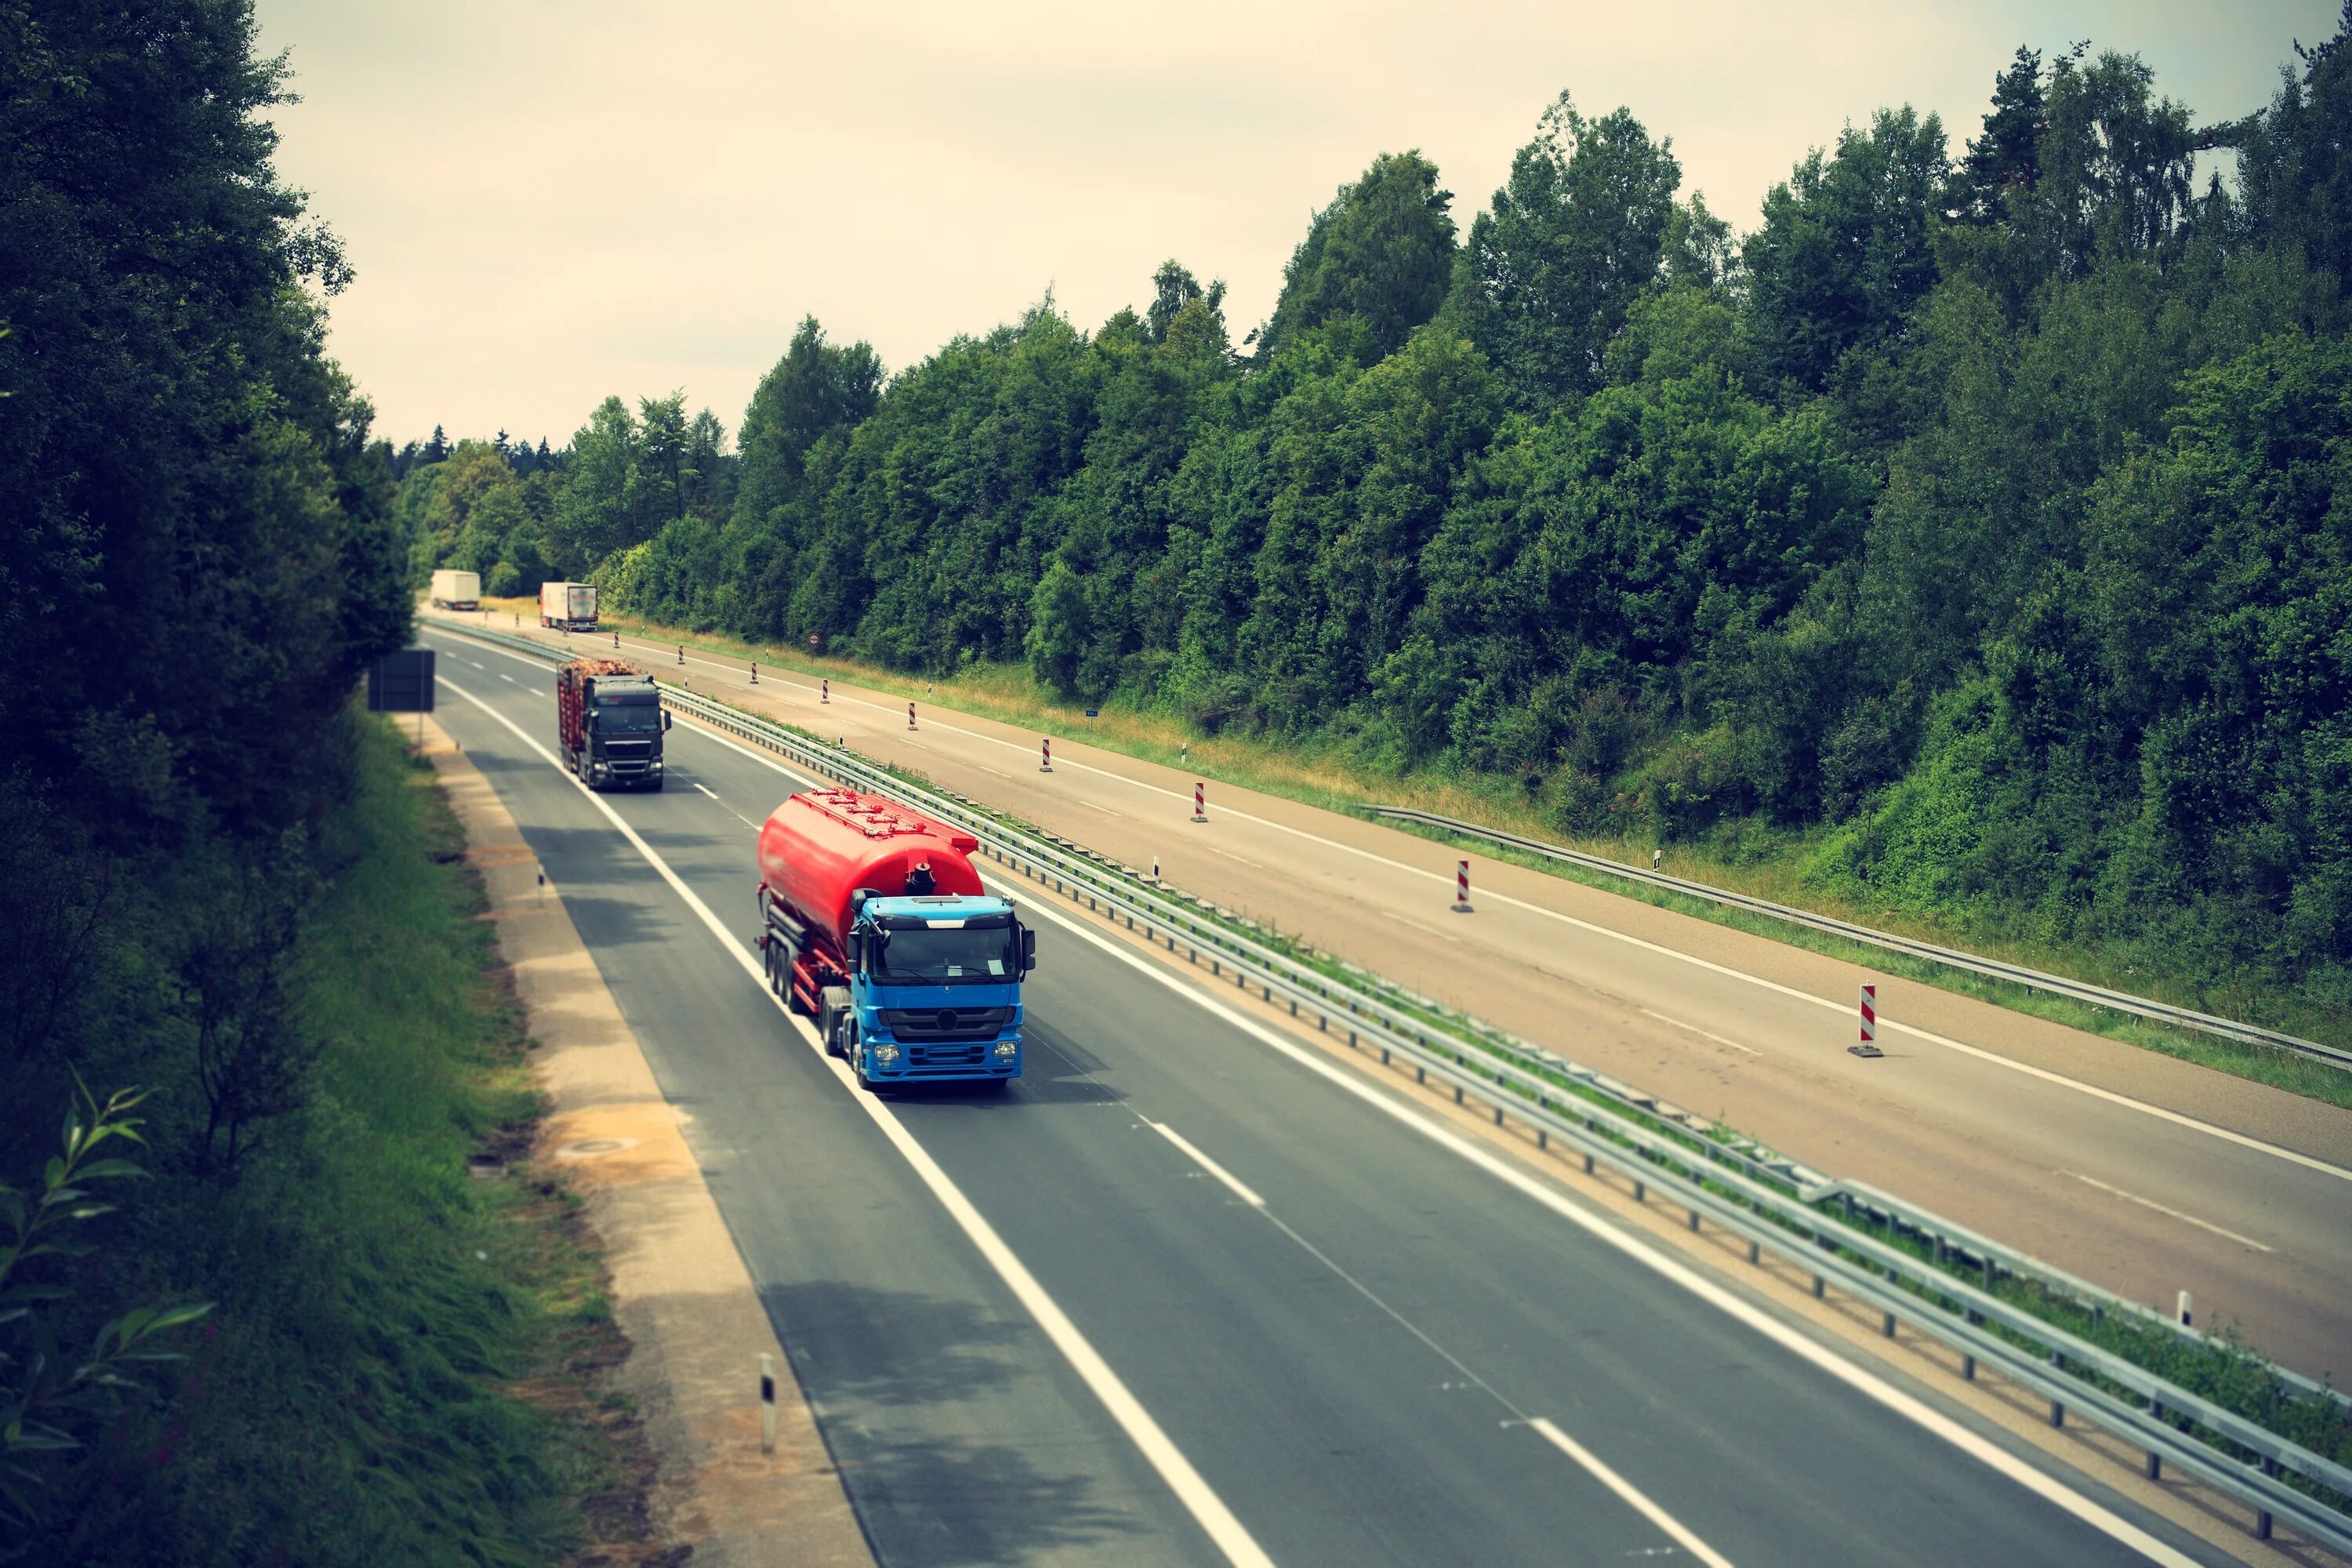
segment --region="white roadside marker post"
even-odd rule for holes
[[[776,1435],[775,1382],[771,1352],[761,1352],[760,1385],[762,1454],[772,1456],[775,1451]]]

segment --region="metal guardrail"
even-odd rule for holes
[[[1366,808],[1371,815],[1416,822],[1465,837],[1483,839],[1592,870],[1749,911],[1877,947],[2175,1026],[2281,1050],[2352,1071],[2352,1050],[2221,1017],[1871,928],[1831,917],[1413,808],[1374,806]]]
[[[1751,1262],[1769,1250],[1811,1274],[1817,1297],[1832,1285],[1878,1310],[1888,1336],[1904,1323],[1959,1352],[1964,1378],[1987,1366],[2048,1400],[2053,1425],[2073,1412],[2142,1448],[2151,1477],[2168,1461],[2255,1510],[2257,1535],[2268,1537],[2274,1519],[2339,1552],[2352,1552],[2352,1471],[1947,1271],[1812,1206],[1857,1199],[1893,1226],[1932,1239],[1937,1255],[1995,1279],[2003,1272],[2045,1281],[2070,1279],[1856,1183],[1832,1182],[1752,1143],[1721,1142],[1720,1131],[1540,1047],[1490,1030],[1511,1048],[1445,1037],[1443,1027],[1379,994],[1396,990],[1359,970],[1335,976],[1229,928],[1217,911],[1151,886],[1141,874],[1065,841],[1007,825],[973,802],[922,787],[850,753],[690,690],[666,685],[663,700],[703,723],[781,754],[812,773],[892,797],[974,835],[988,857],[1225,977],[1371,1051],[1491,1110],[1498,1126],[1510,1118],[1533,1130],[1541,1147],[1556,1142],[1631,1180],[1639,1201],[1657,1196],[1748,1242]],[[562,650],[486,629],[452,627],[465,635],[560,662]],[[2291,1475],[2346,1500],[2340,1510],[2289,1483]],[[2094,1299],[2147,1319],[2148,1309],[2082,1287]],[[2273,1366],[2273,1374],[2299,1391],[2330,1392]]]

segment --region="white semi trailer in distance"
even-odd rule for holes
[[[480,591],[480,575],[474,572],[445,569],[433,572],[431,586],[431,604],[433,607],[470,612],[478,609]]]
[[[541,592],[541,612],[542,627],[572,631],[594,631],[597,626],[597,589],[592,584],[570,582],[549,582],[542,584]]]

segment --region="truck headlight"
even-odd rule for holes
[[[886,1066],[895,1062],[900,1055],[899,1049],[895,1044],[881,1042],[873,1044],[871,1047],[876,1060],[879,1063]]]
[[[1006,1040],[996,1043],[993,1048],[993,1053],[999,1059],[1009,1059],[1018,1053],[1018,1040]]]

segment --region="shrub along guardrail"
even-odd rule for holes
[[[1818,1297],[1832,1287],[1876,1310],[1890,1338],[1903,1323],[1958,1352],[1963,1378],[1988,1367],[2047,1400],[2053,1426],[2074,1415],[2124,1436],[2143,1451],[2150,1477],[2168,1463],[2250,1506],[2259,1537],[2282,1521],[2308,1539],[2352,1555],[2352,1468],[2274,1431],[2284,1408],[2302,1413],[2295,1425],[2352,1441],[2352,1405],[2333,1391],[2194,1331],[2179,1329],[2179,1347],[2230,1355],[2261,1386],[2225,1405],[2071,1331],[2035,1306],[2068,1302],[2097,1322],[2113,1314],[2155,1333],[2163,1317],[1863,1185],[1832,1180],[1608,1077],[1342,963],[1293,954],[1223,911],[1157,885],[1140,872],[865,760],[847,751],[707,697],[667,687],[664,701],[699,722],[775,752],[812,775],[889,796],[973,834],[990,859],[1244,988],[1398,1068],[1531,1130],[1539,1146],[1564,1145],[1593,1173],[1604,1166],[1630,1181],[1638,1201],[1665,1200],[1685,1210],[1693,1231],[1709,1222],[1746,1242],[1751,1263],[1769,1251],[1807,1272]],[[482,629],[453,627],[467,636],[561,661],[562,650]]]

